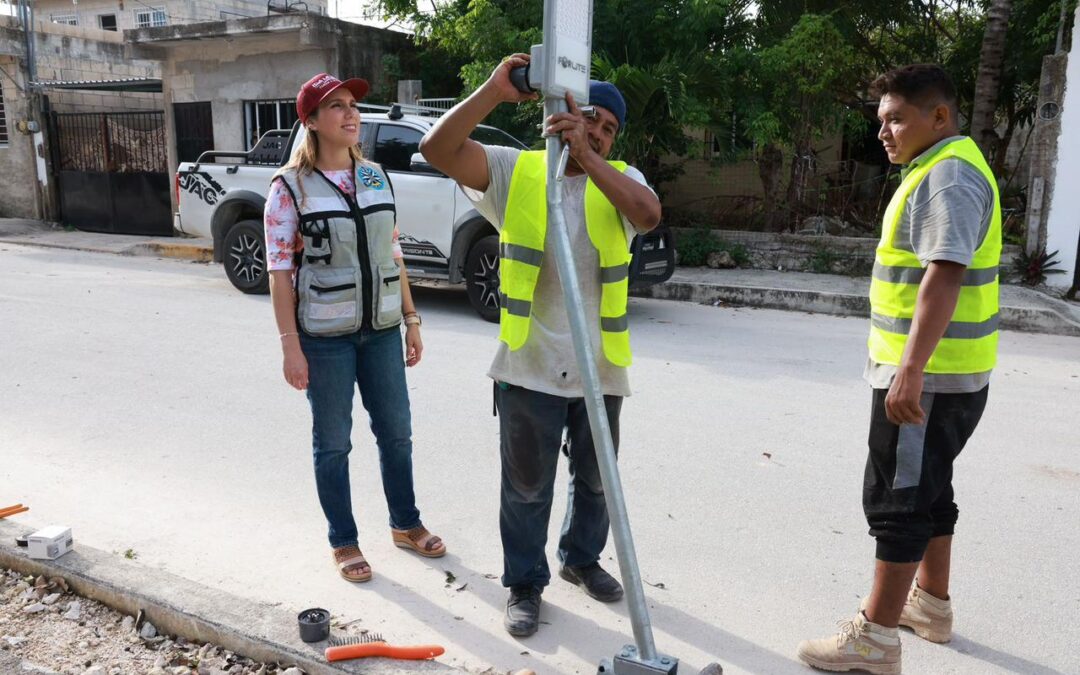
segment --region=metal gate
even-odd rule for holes
[[[166,153],[164,113],[160,111],[146,112],[98,113],[52,113],[50,117],[54,167],[57,175],[62,222],[86,231],[167,236],[173,235]]]

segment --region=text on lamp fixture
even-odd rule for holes
[[[576,62],[569,58],[564,56],[561,56],[556,59],[561,67],[584,73],[587,73],[586,65]]]

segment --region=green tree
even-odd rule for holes
[[[814,171],[813,146],[824,136],[842,131],[863,133],[876,122],[876,112],[864,96],[868,83],[881,72],[907,63],[940,62],[957,82],[961,111],[972,111],[981,49],[987,32],[988,9],[996,0],[897,0],[885,3],[824,0],[594,0],[593,76],[615,82],[626,95],[630,119],[615,148],[618,155],[640,167],[652,182],[661,186],[681,172],[681,162],[699,148],[687,135],[688,129],[711,129],[717,139],[746,138],[725,148],[725,160],[753,156],[765,191],[765,218],[768,229],[777,230],[795,223],[810,173]],[[482,84],[501,57],[541,41],[543,0],[380,0],[385,14],[412,23],[432,69],[443,73],[441,88],[467,93]],[[1052,51],[1060,14],[1059,0],[1012,0],[995,116],[1002,149],[1033,117],[1043,56]],[[532,144],[539,140],[540,105],[503,106],[487,120]],[[1003,175],[1005,152],[993,154],[994,172]],[[1066,0],[1070,23],[1077,0]]]
[[[981,46],[978,71],[973,98],[973,107],[971,117],[971,135],[985,155],[989,157],[996,147],[999,140],[996,130],[996,112],[1004,65],[1007,32],[1012,5],[1012,0],[993,0],[988,9],[984,35]]]
[[[866,77],[865,67],[856,50],[844,37],[830,14],[807,14],[800,17],[788,33],[774,43],[759,49],[745,59],[746,105],[744,113],[750,132],[759,150],[759,171],[765,193],[765,228],[777,232],[793,222],[814,162],[814,144],[826,135],[848,127],[862,125],[859,90]],[[785,193],[781,194],[781,178],[784,150],[789,152],[789,175]]]
[[[660,185],[681,172],[680,160],[693,146],[686,129],[708,126],[724,111],[731,111],[733,69],[724,54],[745,45],[749,35],[748,0],[598,0],[594,4],[593,76],[615,82],[627,98],[628,120],[614,150],[619,157],[638,166],[654,185]],[[419,39],[465,61],[458,72],[466,94],[480,85],[504,55],[529,50],[531,45],[542,42],[543,0],[459,0],[430,9],[413,0],[382,0],[386,14],[409,19],[416,28]],[[513,108],[503,106],[488,121],[509,131],[531,144],[539,139],[540,105],[524,105]]]

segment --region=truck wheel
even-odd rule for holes
[[[237,222],[227,233],[224,240],[224,258],[223,262],[228,279],[238,290],[250,294],[266,294],[269,290],[269,275],[267,269],[263,224],[255,219]]]
[[[487,321],[497,323],[500,317],[499,304],[499,235],[488,235],[476,241],[467,255],[464,272],[467,295],[474,309]]]

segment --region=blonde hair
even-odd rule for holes
[[[308,128],[300,145],[287,163],[276,172],[272,180],[276,180],[280,176],[287,171],[296,171],[300,193],[300,202],[297,206],[302,207],[306,201],[306,195],[301,178],[314,172],[319,150],[318,133]],[[357,163],[364,161],[362,153],[359,145],[351,145],[349,149],[349,154],[352,160]],[[309,120],[317,116],[317,111],[310,115]]]

